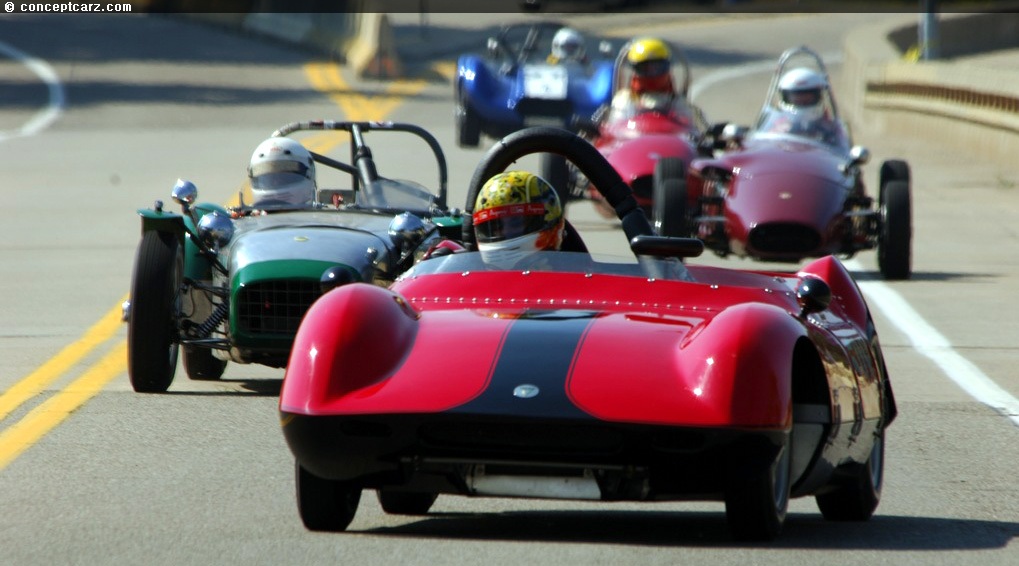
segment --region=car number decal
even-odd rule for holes
[[[568,76],[566,69],[562,67],[549,65],[528,65],[523,68],[524,96],[530,98],[557,100],[563,100],[567,98]]]

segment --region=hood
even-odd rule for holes
[[[282,411],[308,414],[447,413],[489,416],[526,415],[537,418],[597,419],[611,421],[655,424],[768,426],[785,421],[783,403],[757,407],[753,400],[764,390],[782,399],[783,375],[788,375],[789,356],[775,356],[804,333],[787,311],[775,305],[743,302],[725,309],[654,303],[655,293],[633,305],[622,296],[601,309],[559,307],[535,295],[528,306],[485,304],[464,307],[454,296],[409,299],[378,287],[356,284],[334,290],[315,303],[302,325],[290,360],[281,401]],[[345,320],[344,329],[337,329],[336,320]]]
[[[357,213],[299,212],[244,218],[237,222],[237,230],[230,246],[224,252],[227,256],[226,264],[231,274],[236,275],[255,265],[276,262],[309,262],[346,265],[367,276],[364,280],[370,280],[376,257],[385,265],[389,262],[392,245],[388,236],[388,227],[392,217]],[[272,278],[284,278],[277,274]]]

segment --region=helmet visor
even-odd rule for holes
[[[251,185],[253,189],[272,190],[287,186],[304,181],[310,177],[308,165],[295,161],[274,161],[254,165],[251,169]]]
[[[804,90],[788,90],[783,93],[783,98],[786,103],[796,106],[815,106],[820,100],[821,94],[819,89],[808,89]]]
[[[513,238],[540,231],[546,227],[545,217],[546,211],[544,204],[540,203],[526,203],[500,206],[474,212],[473,219],[476,238],[479,243],[495,242]]]
[[[639,77],[654,77],[663,75],[669,72],[670,68],[669,61],[662,59],[656,59],[639,62],[634,65],[633,66],[634,73]]]

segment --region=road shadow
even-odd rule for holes
[[[1019,523],[1003,521],[875,515],[870,521],[851,523],[825,521],[819,514],[790,514],[781,535],[776,541],[758,544],[736,543],[729,534],[724,513],[613,511],[519,511],[490,514],[437,513],[405,525],[351,531],[374,535],[462,540],[507,540],[671,547],[702,546],[743,546],[787,549],[912,551],[971,550],[1003,548],[1019,535]]]
[[[281,390],[282,378],[247,379],[242,378],[238,379],[224,379],[195,382],[209,384],[209,387],[228,386],[236,389],[225,389],[200,391],[186,390],[170,390],[159,395],[190,397],[234,397],[239,396],[252,397],[278,397]]]

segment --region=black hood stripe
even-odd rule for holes
[[[566,393],[567,380],[584,337],[595,319],[589,315],[564,317],[546,312],[539,315],[525,316],[513,322],[509,328],[491,372],[488,384],[481,394],[467,403],[456,408],[451,412],[515,416],[567,418],[590,418],[571,402]],[[514,396],[514,390],[521,385],[537,386],[538,394],[528,399]]]

